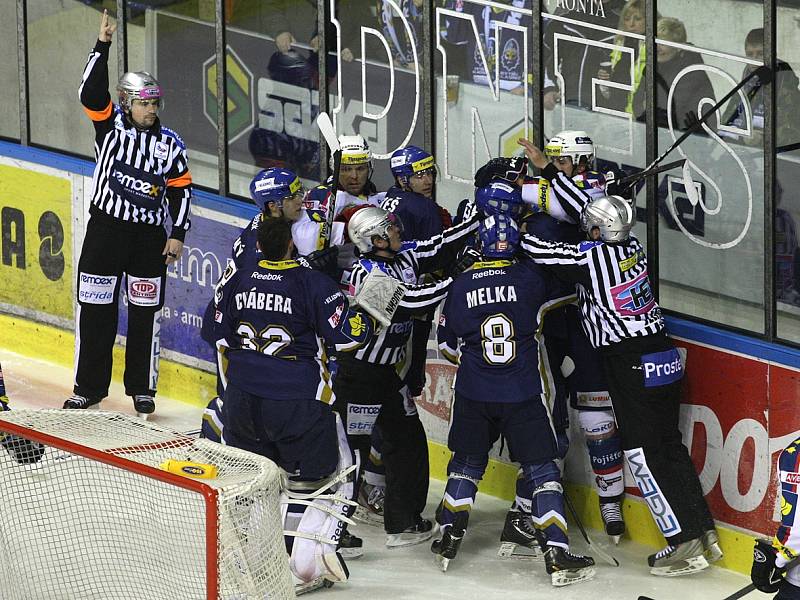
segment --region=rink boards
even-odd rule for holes
[[[797,397],[800,354],[796,350],[670,317],[669,331],[688,352],[681,425],[686,445],[690,448],[712,511],[721,527],[727,567],[743,571],[749,569],[752,533],[772,535],[777,522],[774,464],[778,453],[800,430],[800,417],[794,407]],[[92,163],[0,141],[0,332],[0,347],[31,356],[44,357],[65,365],[72,365],[75,258],[79,253],[91,183]],[[197,193],[192,230],[182,259],[170,270],[160,342],[162,355],[160,392],[195,405],[204,405],[214,394],[211,351],[199,338],[200,317],[226,261],[234,235],[254,215],[254,209],[207,193]],[[450,411],[453,367],[438,359],[431,359],[428,381],[420,408],[431,445],[432,474],[443,478],[448,457],[445,444]],[[599,526],[599,514],[591,497],[587,458],[577,443],[566,467],[575,499],[588,523]],[[481,490],[506,499],[512,496],[516,470],[496,448]],[[635,490],[629,488],[632,499],[625,504],[631,537],[657,546],[658,537]],[[125,321],[123,316],[121,333],[124,341]]]

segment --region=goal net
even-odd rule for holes
[[[4,600],[203,600],[263,600],[295,597],[283,539],[279,504],[280,474],[278,467],[268,459],[241,450],[172,431],[154,423],[112,412],[73,410],[17,410],[0,413],[0,597]],[[180,469],[166,470],[166,461],[189,461],[176,465],[196,475],[211,472],[211,478],[189,477]]]

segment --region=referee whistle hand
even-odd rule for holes
[[[104,9],[101,19],[100,28],[98,38],[101,42],[110,42],[117,27],[115,23],[113,25],[109,20],[108,11]]]
[[[181,255],[183,247],[183,242],[172,238],[168,239],[162,252],[162,255],[166,257],[165,264],[169,265],[177,261]]]

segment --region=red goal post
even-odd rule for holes
[[[264,457],[202,439],[196,439],[149,422],[118,413],[89,410],[17,410],[0,413],[0,549],[0,586],[4,600],[110,598],[117,600],[212,600],[256,600],[294,598],[294,590],[283,539],[280,505],[280,471],[275,464]],[[176,474],[161,467],[167,460],[191,462],[189,472],[213,471],[214,477],[201,479]]]

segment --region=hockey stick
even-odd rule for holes
[[[686,139],[700,128],[724,104],[754,77],[759,77],[763,84],[769,83],[772,78],[772,72],[768,66],[762,65],[751,73],[735,86],[720,100],[707,111],[696,121],[665,151],[645,168],[633,182],[627,188],[632,188],[634,183],[640,179],[657,173],[651,170]],[[688,165],[684,163],[684,182],[690,201],[694,204],[698,200],[694,186],[690,184],[691,176],[687,182]]]
[[[332,226],[335,213],[335,209],[339,183],[339,175],[340,171],[342,154],[336,133],[330,118],[327,113],[321,112],[317,117],[316,121],[317,125],[325,140],[333,156],[333,178],[330,201],[329,201],[326,214],[326,225],[324,239],[324,248],[329,247],[332,234]]]
[[[566,505],[572,517],[576,523],[582,535],[592,552],[610,565],[618,568],[620,565],[617,559],[598,546],[594,544],[588,535],[570,499],[565,490],[564,489],[563,495]]]

